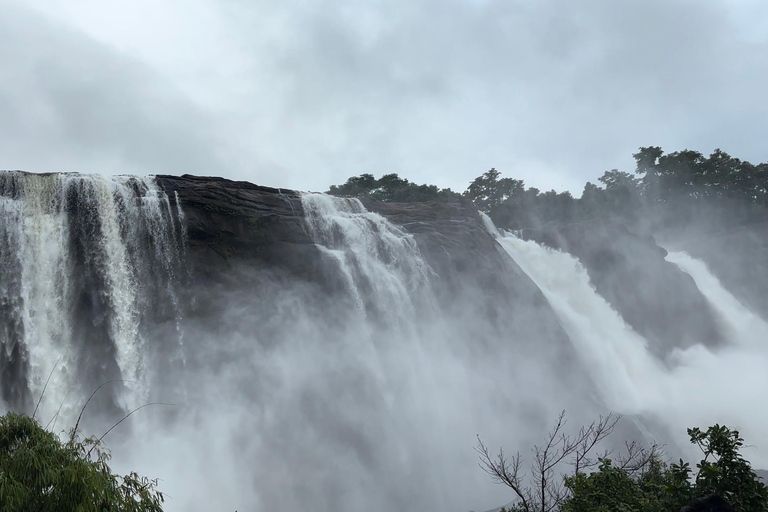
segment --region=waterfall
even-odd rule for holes
[[[758,404],[762,403],[764,390],[768,388],[768,343],[768,324],[734,298],[711,273],[704,263],[684,253],[669,253],[667,260],[675,263],[693,278],[703,294],[720,316],[719,320],[729,333],[727,347],[709,348],[697,343],[686,349],[676,349],[668,360],[663,362],[655,358],[647,348],[647,342],[627,325],[616,311],[595,291],[583,266],[572,255],[520,239],[511,234],[495,232],[499,243],[542,290],[560,319],[579,355],[585,370],[595,375],[602,399],[613,411],[648,418],[669,431],[674,451],[694,457],[698,454],[688,444],[684,429],[694,426],[704,427],[717,423],[738,426],[747,438],[760,439],[768,428],[768,416]],[[768,464],[768,456],[762,451],[749,449],[751,461],[759,466]]]
[[[700,290],[719,315],[728,336],[728,344],[720,349],[709,351],[699,347],[679,353],[676,359],[679,365],[672,374],[677,388],[675,395],[686,414],[700,425],[719,423],[738,427],[745,439],[755,439],[759,444],[768,430],[768,414],[761,405],[765,400],[764,393],[768,386],[768,342],[768,324],[763,318],[751,311],[734,297],[711,272],[705,263],[684,252],[669,252],[667,258],[694,279]],[[768,467],[768,454],[763,444],[745,448],[748,459],[757,467]]]
[[[236,276],[221,290],[211,282],[199,283],[199,294],[213,294],[216,312],[184,319],[189,371],[178,373],[190,385],[189,400],[179,408],[179,422],[142,426],[141,449],[126,448],[125,467],[161,477],[174,500],[168,510],[248,509],[257,510],[412,510],[431,511],[490,507],[510,500],[505,489],[492,485],[477,467],[476,434],[495,446],[528,449],[567,403],[576,423],[604,411],[582,396],[581,380],[554,381],[549,372],[570,376],[559,353],[567,339],[541,297],[530,307],[521,296],[536,289],[518,274],[502,274],[515,268],[485,235],[478,236],[497,276],[462,264],[459,271],[450,265],[449,239],[435,246],[365,207],[361,201],[306,193],[296,209],[313,250],[300,249],[313,257],[311,279],[231,260],[224,272]],[[523,324],[547,324],[540,334]],[[298,233],[291,216],[291,233]]]
[[[718,279],[710,272],[705,263],[692,257],[684,252],[668,252],[666,259],[675,264],[683,271],[693,277],[699,289],[720,315],[730,334],[729,339],[734,343],[758,348],[766,343],[768,339],[768,323],[746,307],[728,291],[724,288]]]
[[[577,259],[566,253],[543,247],[532,241],[525,241],[511,235],[497,238],[501,245],[539,287],[559,317],[581,357],[584,368],[594,373],[605,402],[611,409],[629,413],[642,412],[644,398],[660,371],[659,363],[651,357],[645,340],[628,326],[617,312],[595,291],[584,268]]]
[[[174,290],[175,273],[181,254],[178,213],[172,212],[167,196],[159,190],[152,178],[86,176],[77,174],[34,174],[0,171],[0,241],[2,265],[0,269],[0,342],[4,355],[1,369],[5,392],[2,398],[5,408],[31,410],[50,377],[39,412],[49,416],[63,404],[65,409],[81,407],[80,397],[110,379],[122,379],[122,391],[113,393],[118,406],[127,409],[147,399],[149,393],[146,359],[150,354],[143,334],[148,316],[162,316],[166,309],[178,322],[180,309]],[[164,294],[147,291],[150,286],[164,287]]]
[[[374,312],[384,318],[385,323],[394,324],[413,317],[414,310],[413,297],[427,286],[431,270],[424,261],[413,237],[378,214],[367,211],[359,200],[354,198],[338,198],[322,194],[312,193],[302,195],[302,204],[312,239],[325,255],[336,264],[348,291],[357,309],[366,314]]]

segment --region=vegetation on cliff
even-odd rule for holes
[[[700,207],[705,206],[713,217],[727,216],[730,222],[744,222],[765,214],[768,203],[768,163],[754,164],[734,157],[718,149],[707,157],[700,152],[688,150],[666,153],[659,147],[641,147],[633,156],[636,163],[634,174],[614,169],[607,171],[598,180],[600,184],[586,183],[581,198],[574,198],[570,192],[542,191],[533,187],[526,188],[523,180],[502,177],[501,172],[493,168],[474,179],[462,195],[472,200],[479,209],[490,215],[498,226],[511,229],[534,228],[547,223],[590,219],[599,216],[616,216],[627,221],[636,221],[651,214],[655,222],[666,224],[681,224],[700,214]],[[433,185],[417,185],[395,174],[388,174],[377,180],[371,173],[347,179],[345,184],[331,186],[328,193],[348,197],[369,196],[383,201],[408,202],[448,199],[459,195],[449,189],[439,189]]]
[[[459,195],[449,189],[440,189],[434,185],[418,185],[393,173],[385,175],[378,179],[371,174],[363,174],[349,178],[343,185],[332,185],[329,190],[329,194],[342,197],[353,197],[368,196],[386,202],[418,202],[445,199]]]

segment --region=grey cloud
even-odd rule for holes
[[[369,3],[344,16],[354,4],[342,0],[315,7],[288,3],[281,34],[292,44],[273,46],[272,71],[282,77],[281,104],[283,118],[299,120],[290,136],[310,154],[317,144],[318,164],[336,181],[356,172],[398,172],[412,179],[460,187],[492,165],[540,186],[531,168],[552,169],[548,181],[580,185],[614,166],[631,167],[631,153],[641,145],[660,144],[671,151],[685,147],[709,151],[719,146],[739,156],[759,161],[767,159],[759,136],[768,129],[760,89],[766,78],[767,44],[744,39],[728,14],[735,7],[723,2],[628,2],[547,0],[541,2],[432,0],[423,2]],[[334,134],[336,144],[316,138],[317,131]],[[244,17],[249,27],[258,19]]]
[[[173,70],[152,69],[149,63],[130,59],[109,47],[22,11],[2,11],[0,21],[7,41],[0,50],[0,101],[5,114],[0,122],[5,147],[0,165],[39,170],[62,169],[214,174],[274,186],[320,190],[361,172],[397,172],[410,179],[463,190],[472,179],[492,166],[533,186],[580,191],[584,183],[615,167],[632,170],[631,154],[641,145],[660,145],[669,150],[688,148],[709,152],[717,147],[753,162],[768,159],[763,142],[768,125],[768,108],[762,98],[768,75],[768,37],[761,37],[755,7],[727,2],[570,0],[441,0],[360,2],[337,0],[319,3],[228,0],[209,4],[222,15],[214,37],[204,39],[217,48],[180,64],[211,68],[202,86],[217,90],[203,109],[174,91]],[[176,13],[182,6],[172,2],[166,7]]]
[[[144,65],[34,12],[11,4],[0,10],[0,32],[4,35],[0,51],[0,133],[3,149],[0,155],[0,167],[40,171],[68,171],[147,174],[192,172],[215,174],[222,164],[212,148],[216,147],[208,115],[179,97],[170,84]]]

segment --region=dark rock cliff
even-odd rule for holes
[[[174,202],[177,197],[185,215],[190,258],[194,273],[204,276],[242,262],[255,266],[264,266],[281,270],[293,275],[308,277],[315,274],[319,255],[304,226],[300,198],[296,192],[259,186],[246,182],[238,182],[212,177],[184,176],[158,176],[155,180]]]
[[[465,319],[467,337],[473,337],[474,328],[487,329],[488,325],[521,346],[536,340],[550,340],[549,355],[574,371],[572,347],[556,316],[535,284],[502,249],[484,227],[477,211],[469,200],[458,198],[450,201],[398,204],[366,199],[362,201],[367,210],[380,214],[413,235],[424,258],[435,273],[431,284],[443,313]],[[341,289],[328,281],[328,273],[323,270],[323,258],[308,233],[300,195],[296,192],[215,178],[186,176],[157,176],[157,182],[174,202],[177,196],[186,218],[189,267],[197,287],[226,285],[233,288],[258,286],[262,276],[306,283],[323,288],[325,292]],[[199,306],[206,294],[197,289],[198,309],[211,310],[216,308],[215,301]]]
[[[295,191],[265,187],[218,178],[186,176],[157,176],[157,182],[174,202],[177,196],[186,217],[187,238],[193,272],[202,277],[244,262],[255,268],[265,268],[310,281],[321,279],[321,257],[306,228],[300,195]],[[444,291],[459,292],[460,280],[468,278],[490,291],[501,291],[507,273],[516,281],[509,291],[520,298],[532,299],[536,306],[544,303],[543,295],[486,231],[475,208],[468,200],[458,198],[452,201],[397,204],[365,199],[363,203],[367,210],[380,214],[413,235],[427,261],[440,278]]]
[[[178,197],[185,213],[188,237],[190,266],[197,279],[242,285],[240,274],[229,271],[235,266],[259,269],[288,278],[333,287],[322,268],[323,259],[307,231],[300,193],[217,178],[185,176],[157,176],[157,182],[172,198]],[[666,252],[651,237],[635,234],[620,223],[602,220],[526,230],[524,237],[574,254],[586,268],[595,287],[635,330],[648,339],[654,352],[662,356],[674,348],[701,342],[712,345],[722,342],[722,337],[715,314],[690,277],[665,260]],[[438,276],[433,283],[440,301],[449,309],[472,299],[487,322],[501,315],[509,315],[520,337],[534,339],[551,338],[566,339],[553,312],[536,286],[494,241],[484,228],[476,210],[470,202],[461,197],[450,201],[397,204],[364,199],[367,210],[381,214],[413,235],[425,259]],[[468,289],[484,291],[467,298]],[[463,294],[465,300],[452,300]]]

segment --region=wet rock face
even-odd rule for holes
[[[157,182],[166,192],[172,201],[178,199],[185,217],[190,258],[194,273],[205,276],[238,263],[247,262],[251,265],[266,266],[300,276],[312,276],[319,258],[316,249],[304,227],[300,197],[296,192],[263,187],[244,182],[236,182],[220,178],[187,176],[157,176]]]
[[[294,191],[277,189],[217,178],[158,176],[157,181],[173,201],[177,196],[186,217],[190,269],[196,280],[240,285],[231,268],[243,266],[267,271],[272,275],[314,283],[331,290],[337,289],[323,270],[323,258],[307,231],[300,194]],[[667,253],[651,237],[637,235],[618,222],[599,220],[526,230],[522,237],[574,254],[585,266],[596,289],[636,331],[648,339],[657,354],[663,356],[673,349],[701,342],[712,346],[723,340],[713,312],[691,277],[664,259]],[[363,199],[364,206],[404,229],[414,237],[423,256],[437,276],[433,281],[437,297],[446,305],[469,288],[485,290],[483,294],[474,298],[490,320],[500,312],[499,300],[521,315],[534,315],[537,321],[524,323],[526,331],[543,330],[560,331],[559,324],[540,291],[489,235],[472,203],[461,197],[449,201],[399,204]]]
[[[217,178],[158,176],[157,182],[174,202],[177,197],[184,212],[189,250],[188,263],[198,302],[205,300],[204,286],[257,286],[261,276],[269,275],[271,279],[298,279],[331,291],[339,289],[338,283],[331,282],[322,255],[311,239],[305,221],[300,194],[294,191],[277,189]],[[490,322],[516,326],[516,333],[521,338],[561,340],[561,347],[570,345],[557,319],[540,291],[494,240],[484,227],[476,208],[467,199],[457,198],[446,202],[387,203],[370,199],[361,200],[366,209],[381,215],[413,236],[423,257],[435,274],[431,280],[435,295],[443,310],[458,315],[471,315],[459,305],[470,303],[476,306],[469,323]],[[565,351],[557,357],[572,357]],[[201,309],[216,308],[215,303]],[[484,318],[477,318],[478,310]]]
[[[607,220],[594,220],[589,222],[547,226],[523,232],[523,237],[572,254],[578,258],[586,269],[595,288],[621,315],[635,330],[649,340],[655,353],[663,356],[676,347],[686,347],[696,343],[714,345],[721,342],[723,338],[712,308],[700,292],[692,278],[664,259],[667,253],[652,237],[636,234],[620,223]]]
[[[177,197],[184,212],[193,272],[204,276],[235,265],[244,263],[312,281],[321,278],[321,257],[306,228],[300,196],[297,192],[263,187],[244,182],[235,182],[219,178],[158,176],[156,180],[174,202]],[[500,275],[512,265],[515,275],[526,277],[507,257],[483,227],[477,211],[469,201],[462,199],[452,201],[397,204],[365,199],[362,204],[369,210],[382,215],[414,236],[423,255],[446,286],[458,286],[456,278],[471,276],[490,288],[499,287]],[[521,293],[531,292],[532,282],[524,284]]]

